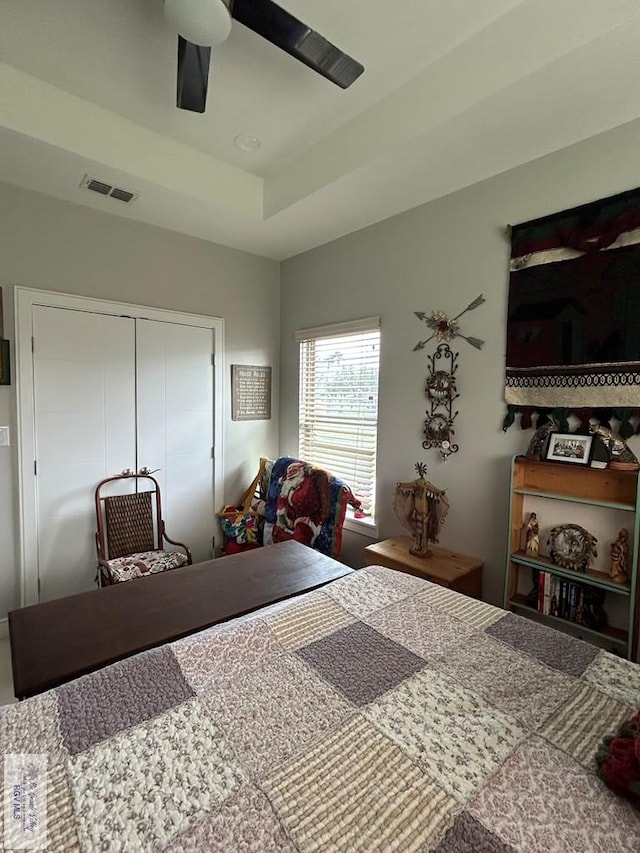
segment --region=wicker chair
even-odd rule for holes
[[[96,541],[98,560],[98,586],[105,586],[174,569],[192,563],[191,552],[187,546],[171,539],[166,535],[161,506],[160,487],[155,478],[146,474],[125,473],[102,480],[95,489],[95,502],[97,522]],[[123,494],[113,494],[113,484],[119,481],[128,482],[135,481],[136,492]],[[183,549],[185,553],[164,549],[165,542]],[[150,483],[152,487],[146,490],[138,490],[141,484],[145,488]]]

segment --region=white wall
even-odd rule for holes
[[[235,502],[254,476],[261,455],[276,455],[278,450],[279,300],[279,266],[277,262],[82,207],[0,183],[0,286],[4,288],[5,334],[13,342],[13,284],[225,318],[226,342],[226,403],[224,417],[224,464],[226,500]],[[11,426],[12,448],[0,448],[0,618],[19,603],[16,560],[17,527],[16,386],[0,387],[0,423]],[[232,363],[273,365],[272,420],[232,423],[230,413],[230,367]]]
[[[532,433],[521,431],[516,424],[507,434],[502,432],[509,246],[504,237],[505,226],[580,204],[640,185],[637,154],[640,149],[640,122],[635,122],[408,212],[284,262],[281,280],[281,453],[297,453],[297,351],[292,334],[296,329],[380,314],[382,328],[379,449],[379,503],[380,539],[403,532],[390,507],[395,481],[413,479],[415,461],[427,461],[429,478],[449,492],[451,510],[440,541],[443,546],[481,557],[485,562],[484,597],[497,603],[501,600],[506,544],[509,463],[511,455],[525,451]],[[444,465],[435,452],[421,449],[428,356],[434,350],[433,342],[422,352],[411,351],[428,329],[412,313],[437,309],[454,316],[481,292],[487,303],[461,319],[461,332],[487,341],[480,353],[461,339],[452,346],[459,358],[456,436],[461,449]],[[346,533],[343,554],[352,565],[362,565],[362,548],[369,542],[362,536]]]

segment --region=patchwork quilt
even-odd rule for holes
[[[379,567],[368,567],[313,592],[121,662],[19,704],[0,708],[0,740],[4,753],[46,756],[47,849],[54,851],[202,851],[270,853],[274,851],[385,851],[454,853],[640,850],[640,815],[594,775],[594,756],[600,740],[640,707],[640,667],[544,626],[421,580]]]

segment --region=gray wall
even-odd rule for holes
[[[236,501],[255,474],[260,456],[278,454],[279,266],[277,262],[82,207],[0,183],[0,286],[4,288],[5,336],[14,341],[12,284],[225,318],[226,340],[226,410],[224,414],[224,463],[226,500]],[[19,603],[16,557],[17,533],[17,449],[15,385],[0,388],[0,424],[10,424],[12,445],[9,449],[0,448],[0,618]],[[274,378],[272,416],[270,421],[232,422],[230,416],[230,367],[231,363],[272,365]]]
[[[442,546],[480,557],[485,561],[484,598],[499,603],[505,562],[509,465],[511,455],[525,451],[531,435],[515,426],[505,434],[502,430],[509,247],[504,236],[505,226],[589,201],[639,185],[640,122],[635,122],[415,209],[284,262],[281,277],[281,454],[297,452],[297,349],[292,335],[296,329],[380,314],[382,334],[379,427],[379,503],[380,539],[402,532],[390,505],[395,482],[414,478],[414,462],[427,461],[429,479],[448,489],[451,508],[441,539]],[[438,309],[454,316],[481,292],[487,303],[461,319],[461,332],[487,341],[480,353],[460,339],[452,347],[460,353],[456,429],[460,450],[444,465],[434,451],[421,448],[427,355],[434,351],[433,343],[420,353],[411,350],[427,329],[412,312]],[[362,565],[362,549],[369,541],[358,534],[346,533],[343,555],[353,565]]]

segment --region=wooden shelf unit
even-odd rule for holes
[[[638,472],[586,467],[564,463],[536,462],[517,455],[512,461],[511,477],[508,551],[504,592],[504,607],[549,624],[559,629],[611,642],[629,658],[637,659],[638,636],[636,608],[640,518],[640,480]],[[629,561],[630,583],[625,585],[615,584],[605,572],[592,570],[583,573],[557,566],[547,557],[541,555],[533,558],[520,549],[524,526],[528,517],[527,500],[529,496],[556,501],[564,501],[601,508],[605,513],[611,510],[630,512],[630,557]],[[562,579],[604,590],[607,595],[616,595],[626,602],[626,630],[609,627],[597,630],[561,617],[542,613],[527,603],[527,597],[518,591],[518,580],[521,571],[532,572],[536,570],[552,574]],[[618,531],[612,529],[612,542]],[[558,524],[562,524],[564,519],[558,517]]]

